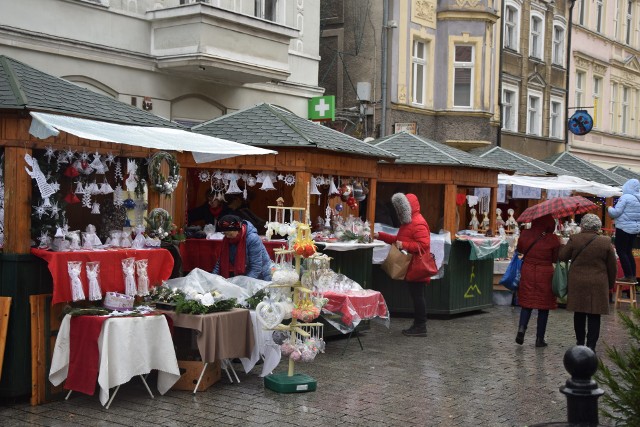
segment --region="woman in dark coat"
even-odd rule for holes
[[[421,271],[423,268],[419,262],[418,255],[423,254],[430,256],[430,232],[428,224],[420,212],[420,203],[414,194],[397,193],[392,196],[391,201],[401,224],[398,231],[397,236],[383,232],[375,233],[373,236],[389,244],[395,244],[399,249],[404,250],[414,255],[408,268],[407,275],[413,277],[418,276],[419,280],[407,282],[414,305],[414,321],[411,327],[402,331],[405,336],[426,337],[426,319],[425,286],[431,281],[427,271]]]
[[[574,329],[576,337],[577,345],[585,345],[585,337],[586,345],[594,351],[599,337],[601,315],[609,313],[609,290],[613,288],[616,279],[617,267],[615,252],[609,237],[598,235],[602,224],[600,218],[593,214],[586,214],[580,222],[581,232],[570,237],[569,242],[560,250],[559,259],[563,261],[575,260],[571,264],[568,277],[567,310],[574,312]]]
[[[538,309],[536,341],[536,347],[544,347],[548,344],[544,341],[549,311],[557,308],[556,298],[553,294],[551,285],[554,269],[552,263],[556,262],[561,244],[557,236],[553,234],[555,227],[555,221],[549,214],[532,221],[531,229],[523,230],[518,240],[517,251],[521,254],[525,254],[521,272],[521,278],[518,290],[518,301],[521,308],[519,327],[515,342],[522,345],[524,341],[524,337],[533,309]]]

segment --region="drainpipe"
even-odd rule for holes
[[[381,77],[381,101],[382,105],[381,114],[380,137],[386,136],[387,106],[387,40],[388,24],[387,26],[388,18],[388,0],[383,0],[383,7],[382,43],[381,66],[382,64]]]
[[[571,49],[572,21],[573,9],[575,4],[575,0],[569,0],[570,3],[569,8],[569,18],[568,27],[567,42],[566,63],[565,98],[565,132],[564,151],[567,152],[569,151],[569,134],[568,125],[569,103],[569,91],[570,71]]]
[[[500,122],[499,124],[496,143],[497,147],[501,147],[502,125],[504,119],[502,115],[502,109],[503,105],[502,98],[503,76],[503,71],[502,67],[503,63],[503,55],[504,47],[503,49],[504,23],[504,18],[506,10],[505,1],[506,0],[502,0],[501,10],[498,51],[499,53],[498,63],[499,69],[499,77],[498,86],[499,84],[498,102]]]

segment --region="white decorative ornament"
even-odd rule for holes
[[[205,170],[201,170],[198,175],[199,180],[202,182],[206,182],[210,180],[210,175],[209,171]]]
[[[257,306],[255,310],[257,319],[264,329],[275,329],[284,319],[285,314],[282,306],[273,300],[261,301]]]
[[[317,186],[317,180],[316,178],[312,176],[310,179],[310,195],[319,195],[321,194]]]
[[[291,186],[295,184],[296,180],[295,176],[292,174],[288,174],[284,177],[284,181],[287,186]]]
[[[278,180],[280,181],[284,180],[285,177],[283,176],[285,175],[279,174],[277,177]]]
[[[229,184],[227,189],[226,194],[235,194],[242,193],[242,191],[239,187],[237,183],[237,182],[239,178],[237,174],[228,174],[225,176],[229,179]]]
[[[266,191],[272,190],[276,190],[276,189],[273,185],[270,175],[265,175],[263,181],[262,185],[260,189]]]
[[[92,206],[92,210],[91,213],[94,214],[100,214],[100,204],[96,202],[94,202]]]
[[[122,188],[120,184],[117,184],[116,188],[113,193],[114,197],[113,201],[114,205],[120,207],[123,205],[124,201],[123,196],[123,192]]]
[[[114,192],[113,188],[110,185],[107,181],[104,181],[100,186],[100,194],[110,194]]]
[[[82,182],[78,180],[75,192],[77,194],[85,194],[86,192],[85,188],[83,186]]]
[[[115,179],[118,180],[123,180],[122,167],[121,163],[118,161],[116,164],[114,174]]]
[[[83,195],[82,200],[82,207],[88,208],[92,208],[91,198],[91,194],[87,192],[86,191]]]
[[[59,214],[61,210],[59,206],[58,205],[58,201],[54,202],[50,208],[51,212],[50,214],[51,218],[56,219],[60,218],[59,217]]]
[[[38,164],[37,160],[30,155],[25,153],[25,160],[28,165],[32,167],[30,171],[26,166],[25,169],[28,175],[35,180],[41,195],[44,200],[43,206],[50,207],[51,205],[49,198],[52,195],[56,192],[55,188],[49,183],[47,181]]]
[[[111,165],[115,160],[116,156],[111,152],[110,152],[106,155],[105,162],[109,165]]]
[[[135,160],[127,159],[127,170],[128,176],[125,182],[128,191],[135,191],[137,184],[137,176],[136,178],[137,166]]]
[[[53,147],[49,145],[49,146],[46,147],[45,157],[47,157],[47,162],[50,163],[52,158],[55,157],[56,157],[55,151]]]
[[[105,172],[104,164],[102,163],[100,154],[97,151],[94,155],[94,159],[93,160],[90,164],[91,168],[95,169],[96,174],[104,174]]]
[[[257,178],[253,176],[249,176],[247,180],[246,179],[246,184],[251,187],[255,186],[257,182]]]
[[[330,176],[329,179],[330,180],[329,195],[336,195],[340,193],[334,182],[334,180],[332,176]]]

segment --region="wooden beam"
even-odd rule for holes
[[[292,192],[292,207],[307,208],[307,194],[311,177],[311,174],[307,172],[296,172],[296,182]],[[307,214],[305,211],[305,219]]]
[[[8,328],[10,310],[12,297],[0,297],[0,380],[2,376],[3,361],[6,345],[6,340]]]
[[[174,223],[180,228],[184,227],[187,222],[186,214],[187,204],[187,183],[188,172],[187,168],[181,167],[180,172],[181,177],[177,187],[172,196],[173,201],[174,203],[172,215]]]
[[[26,172],[24,168],[26,164],[24,158],[26,154],[32,155],[32,150],[20,147],[6,147],[4,153],[4,172],[5,194],[4,204],[5,216],[5,231],[4,254],[30,254],[31,220],[31,206],[30,202],[32,193],[31,178]]]
[[[489,228],[497,235],[497,229],[496,225],[497,221],[496,214],[497,205],[498,191],[498,187],[492,187],[490,190],[490,203],[489,216],[490,224]]]
[[[457,211],[456,199],[457,193],[457,185],[453,184],[445,184],[444,199],[444,223],[443,228],[451,233],[452,238],[458,230]],[[440,230],[436,230],[437,233]]]
[[[373,234],[375,228],[373,227],[375,220],[376,199],[377,185],[377,179],[369,179],[369,194],[367,195],[368,199],[366,217],[369,222]]]
[[[47,361],[47,351],[45,347],[49,345],[48,334],[46,330],[47,302],[46,298],[51,294],[29,295],[30,310],[31,340],[31,370],[32,382],[31,405],[37,405],[46,402],[46,388],[48,384],[46,369]]]
[[[613,229],[614,227],[613,221],[611,217],[609,216],[608,211],[608,207],[613,207],[613,197],[610,197],[605,199],[605,207],[604,220],[604,224],[603,228],[609,229]],[[615,229],[614,232],[615,234]]]

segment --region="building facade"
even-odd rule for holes
[[[571,81],[569,95],[569,107],[584,107],[594,118],[594,129],[585,136],[569,135],[569,151],[607,169],[619,165],[640,173],[640,2],[632,0],[575,0],[572,23]]]
[[[356,0],[322,1],[320,85],[326,88],[326,94],[336,96],[338,111],[338,125],[355,136],[376,138],[404,130],[463,149],[495,144],[499,128],[499,23],[500,3],[492,0],[392,0],[376,1]]]
[[[518,0],[503,0],[502,7],[501,110],[501,133],[499,146],[540,160],[565,150],[566,86],[568,18],[568,1],[562,0],[553,1],[537,0],[528,1]]]
[[[307,116],[307,102],[310,97],[322,95],[323,90],[318,85],[319,45],[319,2],[314,0],[24,0],[18,2],[2,0],[0,18],[0,53],[18,60],[38,69],[152,112],[164,118],[191,125],[264,102],[280,105],[303,117]]]

